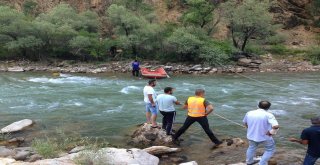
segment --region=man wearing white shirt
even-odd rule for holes
[[[253,158],[254,158],[257,147],[261,144],[265,146],[265,151],[259,163],[259,165],[266,165],[268,164],[268,160],[272,157],[275,151],[275,143],[272,137],[272,135],[276,133],[279,127],[278,123],[274,116],[274,115],[266,111],[270,108],[271,104],[271,103],[267,101],[260,101],[258,107],[260,107],[256,110],[251,111],[247,112],[247,113],[243,120],[244,125],[247,127],[247,138],[249,141],[249,146],[247,150],[246,157],[246,159],[247,165],[251,165],[256,163]]]
[[[149,80],[148,85],[144,87],[143,91],[144,97],[144,101],[146,105],[146,115],[147,123],[151,123],[152,124],[152,128],[158,128],[156,121],[157,115],[157,111],[156,98],[157,96],[155,91],[154,88],[156,85],[156,80]]]
[[[157,96],[157,102],[159,109],[160,113],[163,115],[162,124],[162,129],[166,130],[166,134],[168,135],[172,135],[172,129],[174,118],[175,120],[176,112],[173,104],[180,105],[180,103],[175,96],[172,96],[173,92],[173,88],[171,87],[166,87],[164,90],[164,94],[161,94]]]

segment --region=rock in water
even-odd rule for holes
[[[131,141],[129,143],[136,146],[142,147],[151,146],[170,145],[172,144],[172,137],[167,135],[165,131],[159,128],[153,128],[152,129],[151,124],[148,124],[146,123],[142,125],[133,133]]]
[[[29,119],[23,119],[25,120],[21,120],[13,123],[5,127],[0,130],[0,133],[8,133],[20,131],[27,127],[32,125],[33,123],[33,121]]]
[[[149,153],[150,154],[155,155],[159,155],[171,153],[179,152],[182,150],[179,148],[172,148],[164,146],[153,146],[148,148],[142,149],[145,151]]]

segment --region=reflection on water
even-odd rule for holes
[[[48,73],[44,74],[38,73],[0,73],[0,126],[4,126],[14,121],[24,118],[29,118],[34,120],[46,130],[42,130],[51,132],[57,127],[70,129],[78,132],[85,136],[93,136],[104,137],[112,143],[123,145],[129,130],[136,125],[145,121],[142,90],[147,80],[133,79],[126,75],[101,75],[63,74],[59,77],[53,77]],[[311,114],[319,114],[320,100],[318,94],[320,90],[319,86],[320,78],[319,73],[263,73],[265,74],[245,75],[263,82],[271,83],[272,85],[255,81],[236,75],[225,75],[203,76],[196,77],[192,76],[173,76],[169,79],[159,80],[156,91],[160,93],[164,87],[171,86],[176,88],[174,95],[182,102],[197,88],[202,88],[206,90],[207,99],[214,104],[217,113],[239,123],[247,111],[255,109],[259,100],[264,99],[270,100],[272,104],[271,112],[275,114],[282,128],[275,138],[279,140],[278,144],[290,147],[290,143],[280,140],[286,137],[300,134],[301,130],[310,124],[308,120],[302,117]],[[214,130],[219,137],[233,136],[245,138],[245,130],[210,114],[209,121]],[[183,137],[185,146],[205,146],[210,142],[198,124],[194,124]],[[178,108],[177,122],[183,122],[186,114],[182,109]],[[193,147],[192,152],[198,152]]]

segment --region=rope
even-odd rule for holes
[[[224,117],[216,113],[214,113],[214,115],[219,117],[234,124],[240,126],[244,128],[247,128],[245,126],[241,124],[226,118],[227,117]]]

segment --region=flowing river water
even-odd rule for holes
[[[59,77],[54,77],[49,73],[0,73],[0,127],[21,119],[28,118],[33,120],[37,123],[32,130],[33,136],[54,136],[56,129],[71,130],[84,136],[104,138],[112,144],[124,147],[134,126],[145,121],[145,114],[142,91],[147,81],[146,79],[136,79],[124,74],[111,75],[107,74],[97,75],[75,74],[63,74]],[[201,76],[182,75],[158,81],[158,85],[155,89],[158,93],[162,93],[162,88],[169,86],[177,88],[174,94],[180,101],[184,102],[188,96],[193,95],[195,89],[203,87],[206,91],[206,98],[215,105],[215,112],[241,124],[246,111],[256,109],[258,101],[264,99],[271,101],[272,105],[270,110],[277,118],[281,127],[275,138],[279,146],[295,148],[299,147],[289,142],[285,139],[290,136],[299,137],[302,129],[310,125],[309,117],[313,115],[319,115],[320,103],[319,91],[320,93],[320,73],[260,73],[258,74],[245,74],[249,79],[237,74],[225,75]],[[187,155],[199,155],[204,152],[208,151],[210,141],[198,124],[194,124],[183,136],[184,140],[182,145]],[[210,114],[209,119],[210,125],[219,138],[228,137],[236,137],[245,138],[245,132],[243,128]],[[176,122],[180,123],[184,121],[186,113],[178,106]],[[191,156],[191,160],[201,161],[204,157]],[[158,117],[158,122],[162,121]]]

